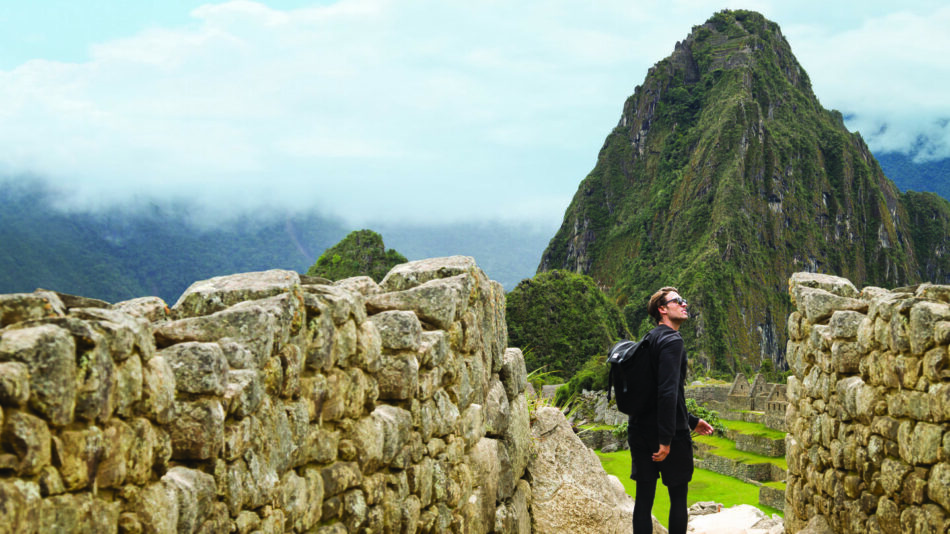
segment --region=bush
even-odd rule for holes
[[[694,398],[686,398],[686,404],[687,410],[692,414],[704,420],[714,428],[716,435],[723,436],[727,429],[720,419],[718,411],[711,410],[699,405]]]

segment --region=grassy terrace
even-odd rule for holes
[[[708,453],[749,464],[770,463],[778,466],[787,471],[787,463],[784,457],[770,457],[750,452],[742,451],[737,450],[733,441],[727,439],[714,436],[697,436],[693,440],[714,447]]]
[[[760,423],[737,421],[722,419],[723,424],[730,430],[733,430],[743,434],[764,437],[771,439],[784,439],[787,433],[772,429]]]
[[[783,511],[758,504],[758,487],[724,475],[701,469],[696,469],[692,481],[689,486],[688,505],[702,501],[713,501],[722,503],[725,508],[741,504],[752,504],[768,515],[777,514],[783,517]],[[611,453],[597,453],[606,471],[619,479],[629,495],[636,499],[636,485],[629,477],[631,465],[630,451],[618,451]],[[669,504],[669,495],[660,482],[652,512],[664,526],[668,526]]]

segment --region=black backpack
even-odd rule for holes
[[[616,400],[617,410],[628,415],[637,415],[641,413],[649,402],[650,381],[653,373],[650,363],[650,343],[648,334],[637,342],[622,340],[611,347],[607,361],[610,368],[609,372],[607,401],[610,401],[612,392]]]

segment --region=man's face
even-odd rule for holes
[[[671,321],[678,322],[682,322],[689,318],[688,309],[687,311],[688,305],[686,302],[677,292],[674,291],[667,294],[664,300],[665,304],[661,306],[667,310],[667,315]]]

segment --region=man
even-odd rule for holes
[[[669,534],[685,534],[687,525],[687,488],[693,472],[691,429],[701,435],[712,434],[713,428],[707,422],[687,412],[684,387],[687,368],[686,352],[679,328],[689,317],[687,303],[674,287],[664,287],[651,296],[648,306],[648,312],[658,325],[645,336],[650,345],[652,391],[648,392],[650,401],[640,413],[630,416],[628,436],[633,463],[631,476],[636,482],[636,496],[633,519],[634,534],[648,534],[652,532],[651,514],[658,478],[662,476],[663,483],[667,486],[670,498]]]

